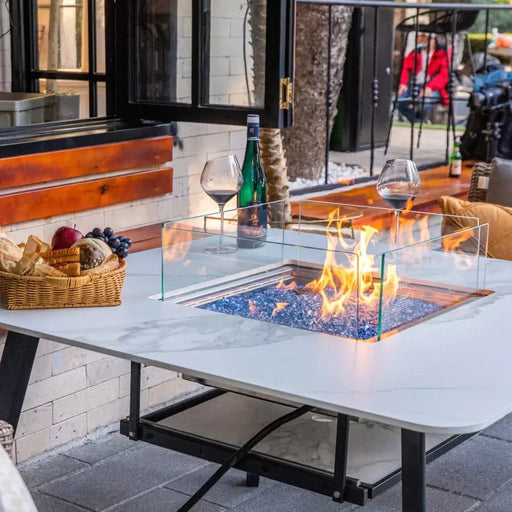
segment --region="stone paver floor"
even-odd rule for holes
[[[32,493],[39,512],[73,512],[86,511],[139,512],[173,512],[219,467],[201,460],[141,442],[132,442],[120,434],[113,432],[80,445],[50,453],[17,466]],[[427,500],[429,512],[510,512],[512,508],[512,414],[496,424],[437,459],[427,467]],[[246,488],[244,473],[231,469],[192,511],[199,512],[341,512],[364,510],[371,512],[400,512],[400,485],[396,485],[373,500],[364,508],[349,504],[336,504],[327,497],[264,479],[258,488]]]

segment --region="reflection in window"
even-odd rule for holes
[[[37,0],[39,69],[46,70],[63,70],[84,71],[88,70],[87,18],[86,14],[87,6],[87,0]]]
[[[137,4],[137,24],[135,33],[136,55],[136,73],[138,77],[136,100],[172,103],[191,103],[191,68],[192,46],[192,0],[180,0],[172,2],[164,0],[140,0]]]
[[[220,105],[264,107],[264,99],[266,38],[266,0],[227,0],[221,3],[217,2],[211,2],[209,103]]]

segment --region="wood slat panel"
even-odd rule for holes
[[[154,168],[172,160],[173,139],[169,136],[150,138],[57,151],[4,158],[1,159],[0,190],[32,184],[40,184],[53,181],[97,174],[114,171],[141,168]]]
[[[145,171],[116,177],[99,179],[83,182],[28,191],[0,196],[0,225],[4,225],[73,212],[87,210],[140,199],[161,196],[172,191],[172,169],[167,169],[152,171]]]

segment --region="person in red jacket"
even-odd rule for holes
[[[448,61],[449,57],[446,48],[438,44],[434,36],[429,37],[429,34],[418,34],[418,50],[410,52],[404,59],[398,88],[399,112],[411,122],[420,121],[431,111],[434,103],[440,102],[444,105],[449,105],[448,94],[446,89],[449,79]],[[412,104],[412,90],[414,73],[416,76],[416,88],[417,92],[415,109]],[[425,97],[424,102],[421,96]]]

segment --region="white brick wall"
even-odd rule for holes
[[[11,92],[11,40],[9,31],[10,25],[8,6],[7,2],[0,2],[0,34],[5,34],[0,39],[0,91],[5,92]]]
[[[15,443],[16,459],[20,462],[71,440],[82,437],[98,428],[117,422],[128,414],[129,400],[130,365],[127,361],[41,339],[39,346],[20,420]],[[199,180],[205,161],[215,156],[235,152],[242,162],[245,145],[245,127],[183,123],[179,123],[179,137],[183,139],[183,150],[175,148],[172,166],[174,170],[173,192],[163,197],[124,204],[54,218],[32,221],[6,227],[17,242],[23,241],[32,233],[49,241],[55,229],[62,225],[75,225],[84,233],[96,226],[111,226],[116,230],[126,229],[191,215],[216,211],[216,204],[202,191]],[[154,368],[142,368],[141,408],[145,409],[157,406],[197,388],[195,384],[185,381],[175,372]],[[0,335],[0,354],[3,347],[5,333]]]

